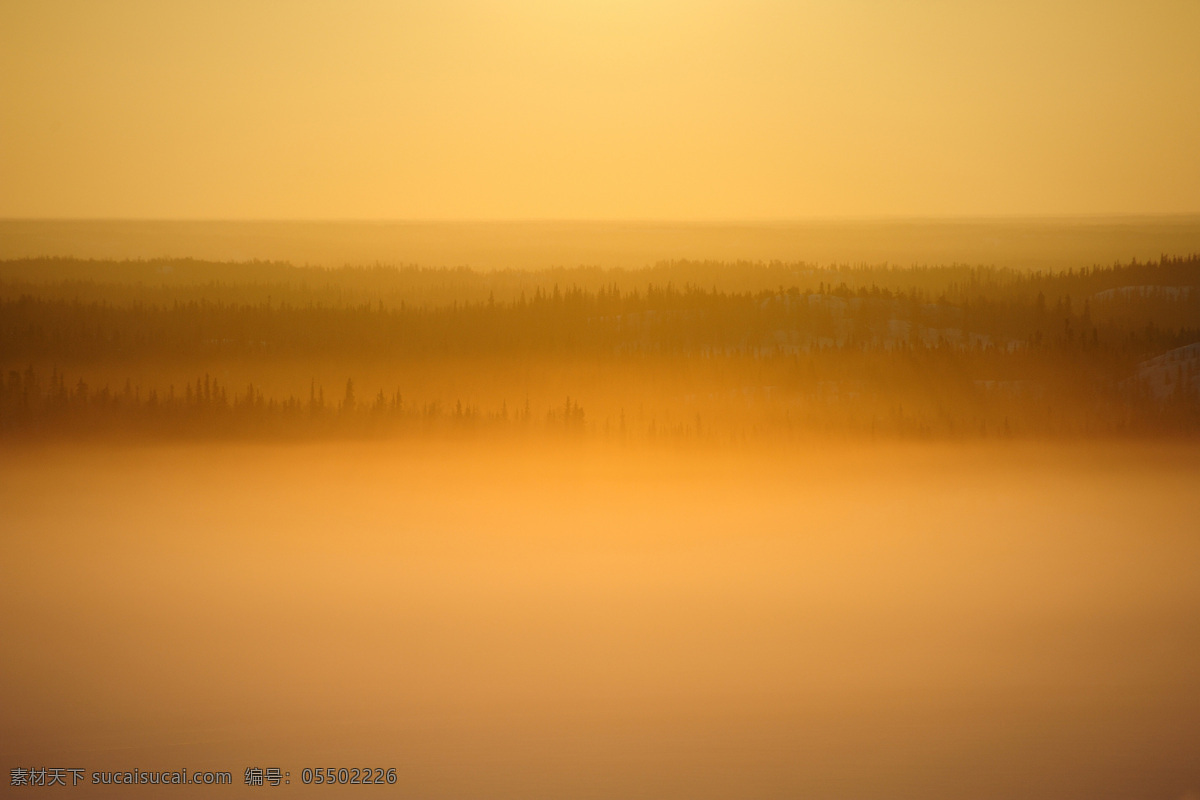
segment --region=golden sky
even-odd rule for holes
[[[3,0],[0,20],[0,217],[487,219],[768,219],[853,216],[943,216],[1200,212],[1200,2],[945,2],[865,0],[732,1],[593,0],[268,2],[79,2]]]

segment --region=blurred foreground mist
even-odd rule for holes
[[[1194,444],[1030,443],[891,444],[720,449],[561,443],[394,442],[297,444],[9,445],[0,453],[0,626],[0,747],[5,765],[231,770],[238,795],[245,766],[278,766],[291,772],[291,795],[331,792],[298,784],[303,767],[397,767],[399,797],[466,797],[1181,798],[1200,789],[1200,580],[1200,454]]]

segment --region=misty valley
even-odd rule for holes
[[[1200,261],[1165,257],[1156,262],[1042,272],[967,267],[909,268],[671,262],[640,270],[581,268],[544,271],[393,268],[299,268],[277,263],[224,264],[192,261],[100,262],[42,259],[0,262],[0,435],[23,437],[70,435],[309,438],[441,434],[568,435],[639,441],[656,439],[718,443],[827,436],[916,438],[1193,435],[1200,429]]]

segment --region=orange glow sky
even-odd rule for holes
[[[799,217],[1179,213],[1200,212],[1200,2],[896,2],[853,0],[697,2],[643,0],[359,2],[77,2],[5,0],[0,12],[0,217],[555,219],[731,219]]]

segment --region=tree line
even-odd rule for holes
[[[3,262],[0,273],[0,430],[9,432],[116,429],[170,431],[390,432],[444,427],[571,431],[627,435],[736,436],[812,431],[923,435],[1194,432],[1200,420],[1200,256],[1046,273],[959,267],[909,269],[675,262],[646,270],[475,271],[373,268],[317,271],[280,264],[214,265],[197,262]],[[309,395],[262,388],[280,370],[311,385]],[[462,396],[445,395],[417,364],[432,364],[462,387]],[[230,363],[250,379],[235,386],[199,375]],[[150,287],[135,281],[173,264],[186,274]],[[317,380],[315,363],[345,364],[344,378]],[[289,300],[285,286],[308,286],[308,301]],[[198,377],[179,381],[177,373],[194,366]],[[483,366],[494,375],[487,383],[472,374]]]

